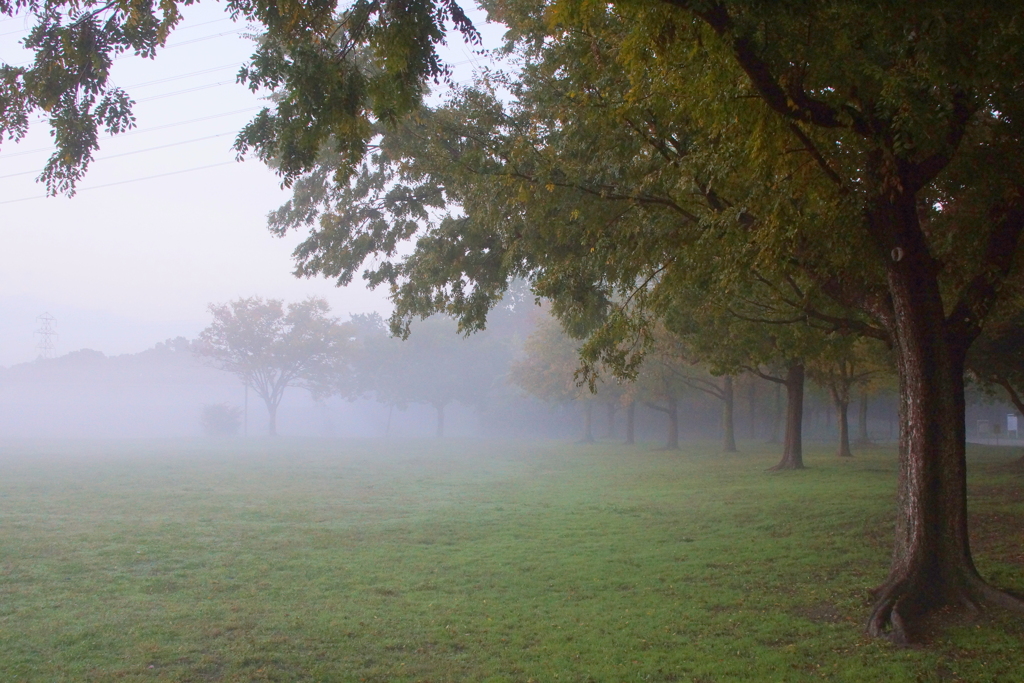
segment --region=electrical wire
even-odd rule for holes
[[[221,37],[240,34],[246,31],[248,29],[237,29],[216,34],[171,44],[165,46],[160,50],[166,50]],[[121,59],[135,55],[124,55],[116,59]]]
[[[136,103],[141,103],[189,93],[223,86],[236,84],[235,80],[213,83],[161,94],[135,100]]]
[[[185,31],[215,23],[220,23],[226,21],[232,21],[229,16],[221,19],[207,21],[189,25],[174,29],[175,32]],[[29,28],[19,30],[0,33],[0,37],[3,37],[18,34],[23,34],[27,32]],[[0,20],[1,23],[8,20]],[[12,17],[11,19],[18,18],[16,17]]]
[[[175,28],[175,32],[185,31],[215,23],[220,23],[226,21],[232,21],[229,16],[220,19],[212,20]],[[28,28],[20,30],[0,33],[0,37],[3,37],[20,33],[24,33],[29,29]],[[27,14],[23,17],[11,17],[7,19],[0,20],[0,23],[19,18],[23,18],[28,19]]]
[[[229,68],[242,66],[243,62],[235,62],[233,63],[178,75],[140,83],[122,87],[126,90],[140,88],[186,78],[193,76],[206,74]]]
[[[101,140],[126,137],[179,126],[244,113],[248,113],[260,109],[260,107],[249,107],[228,112],[200,117],[182,121],[144,128],[138,128],[116,135],[105,135],[100,137]],[[52,147],[38,148],[0,155],[0,160],[41,152],[52,152]]]
[[[168,45],[162,47],[157,50],[158,53],[167,50],[209,40],[231,35],[238,35],[248,30],[246,29],[238,29],[236,30],[223,32],[215,34]],[[129,53],[125,52],[114,58],[110,61],[118,61],[139,56],[134,53]],[[34,62],[34,60],[15,65],[7,65],[21,68],[31,66]]]
[[[220,162],[208,165],[153,175],[140,178],[136,178],[77,189],[78,193],[115,186],[160,178],[192,172],[237,163],[236,161],[232,161]],[[39,199],[45,199],[49,195],[38,195],[12,200],[0,201],[0,205],[10,204]]]
[[[188,140],[175,142],[143,149],[129,151],[111,155],[108,155],[95,159],[93,163],[110,159],[133,155],[182,145],[226,136],[236,134],[236,131],[225,132]],[[4,179],[9,178],[41,173],[43,169],[20,172],[0,176],[0,179]]]

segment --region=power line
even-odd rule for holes
[[[175,171],[160,174],[114,182],[101,185],[83,188],[76,190],[79,192],[83,192],[115,186],[171,176],[237,163],[236,161],[228,161],[208,165]],[[36,195],[38,196],[28,197],[12,200],[0,201],[0,205],[17,203],[27,201],[47,198],[47,195]]]
[[[27,29],[21,29],[19,30],[2,33],[0,33],[0,37],[4,37],[17,34],[21,34],[25,33]]]
[[[164,78],[126,86],[122,86],[125,90],[139,88],[186,78],[193,76],[206,74],[229,68],[241,66],[243,62],[236,62],[224,65]]]
[[[236,30],[228,31],[215,34],[168,45],[158,48],[157,52],[184,46],[204,41],[231,35],[238,35],[248,29],[238,29]],[[126,52],[112,59],[112,61],[118,61],[129,58],[138,56],[135,52],[130,53]],[[27,67],[32,65],[35,61],[30,61],[19,64],[10,66],[23,67]]]
[[[126,137],[155,131],[224,117],[244,113],[254,112],[262,107],[250,107],[242,109],[176,122],[150,127],[133,129],[127,132],[116,135],[107,135],[99,137],[102,140]],[[28,150],[24,150],[7,154],[0,155],[0,160],[41,152],[52,152],[53,148],[49,147],[43,148],[41,147]]]
[[[220,23],[226,21],[231,21],[230,17],[225,17],[220,19],[207,21],[180,27],[173,29],[177,32],[189,30],[214,23]],[[25,28],[20,30],[0,33],[0,37],[1,37],[23,33],[29,29]],[[1,23],[19,18],[28,19],[27,15],[20,17],[12,17],[0,20]]]
[[[236,30],[228,31],[217,34],[180,42],[164,46],[161,50],[166,50],[191,44],[217,38],[230,35],[236,35],[241,33],[247,29],[238,29]],[[135,55],[125,55],[119,58],[129,57]]]
[[[189,93],[228,85],[232,85],[237,82],[232,80],[230,81],[224,81],[213,83],[161,94],[135,100],[136,103],[141,103]]]
[[[100,161],[158,150],[173,147],[235,134],[235,130],[193,139],[171,143],[138,150],[134,150],[111,155],[104,156],[96,159],[94,163]],[[42,169],[37,170],[21,172],[0,176],[1,179],[41,173]]]

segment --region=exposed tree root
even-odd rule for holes
[[[897,581],[890,584],[884,584],[871,592],[876,601],[867,623],[868,635],[887,639],[898,645],[909,645],[919,639],[926,618],[945,608],[974,615],[978,614],[988,607],[997,607],[1024,616],[1024,600],[988,584],[976,575],[964,577],[963,585],[952,591],[943,600],[936,599],[931,591],[910,580]]]

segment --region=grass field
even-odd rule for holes
[[[891,541],[895,462],[891,452],[877,448],[840,463],[827,447],[808,453],[808,471],[766,474],[778,453],[747,443],[739,455],[718,455],[713,444],[689,445],[679,454],[616,445],[421,442],[280,441],[19,442],[0,447],[0,681],[803,681],[1024,681],[1024,624],[1000,613],[960,622],[919,647],[902,649],[863,636],[868,589],[885,578]],[[1018,451],[982,447],[971,450],[972,534],[978,568],[996,584],[1024,594],[1024,469],[1008,466]]]

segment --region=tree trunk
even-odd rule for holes
[[[444,430],[445,405],[441,403],[434,404],[437,414],[436,432],[435,436],[439,439],[443,438]]]
[[[782,420],[783,410],[781,397],[782,385],[775,382],[774,389],[774,408],[769,438],[766,443],[771,444],[777,444],[779,441],[779,433]]]
[[[675,393],[669,393],[666,403],[667,403],[668,428],[666,444],[666,450],[678,450],[679,446],[678,400]]]
[[[265,400],[268,413],[268,436],[275,437],[277,436],[276,417],[278,406],[279,404],[270,400]]]
[[[593,400],[584,400],[584,416],[583,435],[581,439],[581,443],[591,444],[595,442],[593,434],[592,417],[593,419]]]
[[[784,451],[782,458],[778,464],[770,469],[773,471],[800,469],[804,468],[802,457],[802,431],[804,380],[805,372],[802,362],[793,362],[788,366],[785,384],[787,398],[786,409]]]
[[[860,395],[858,417],[858,436],[855,442],[856,446],[867,446],[871,444],[868,427],[868,416],[869,398],[866,391],[862,391]]]
[[[848,421],[848,414],[849,402],[848,398],[833,390],[831,393],[836,409],[836,415],[839,435],[839,441],[837,453],[837,457],[853,457],[850,445]]]
[[[758,431],[757,426],[757,383],[753,376],[750,376],[747,399],[748,399],[749,427],[749,438],[753,440],[757,438]]]
[[[626,438],[625,443],[632,446],[635,442],[635,414],[636,402],[631,400],[627,407],[626,418]]]
[[[868,632],[904,643],[912,639],[923,615],[945,606],[977,608],[984,601],[1024,612],[1024,603],[984,583],[973,564],[968,537],[966,490],[964,360],[968,344],[949,335],[934,265],[920,232],[908,231],[900,260],[890,265],[888,275],[894,315],[891,327],[900,385],[897,502],[894,549],[888,579],[874,591],[877,600],[868,623]],[[902,221],[916,221],[915,207],[907,206]]]
[[[723,441],[722,448],[724,452],[737,452],[735,439],[734,420],[734,409],[735,405],[734,396],[734,385],[732,376],[727,375],[723,377],[722,391],[723,409],[722,423],[723,433]]]

